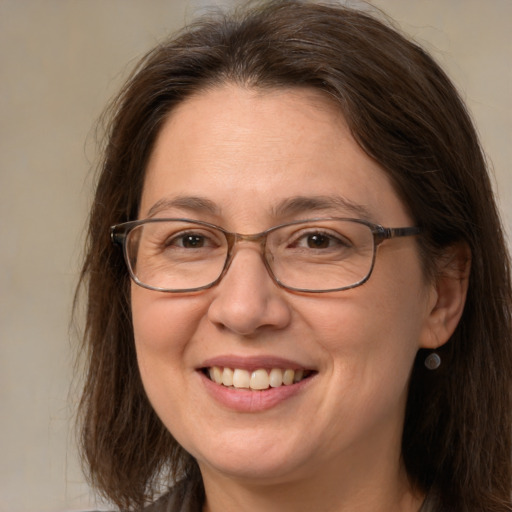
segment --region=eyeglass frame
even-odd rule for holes
[[[421,234],[421,228],[414,226],[392,228],[373,223],[363,219],[338,217],[318,217],[320,218],[303,219],[280,224],[258,233],[252,234],[243,234],[229,231],[217,225],[208,222],[186,218],[149,218],[115,224],[110,227],[110,236],[112,244],[122,247],[124,259],[131,279],[139,286],[149,290],[167,293],[192,293],[212,288],[220,282],[228,270],[233,258],[233,249],[238,241],[260,242],[260,254],[266,269],[272,280],[280,287],[289,291],[307,293],[325,293],[343,291],[361,286],[369,280],[374,268],[377,250],[381,243],[392,238],[415,236]],[[347,221],[364,225],[369,228],[373,236],[373,254],[370,268],[366,276],[354,284],[338,288],[321,290],[313,290],[291,287],[284,284],[276,277],[265,255],[266,244],[268,235],[274,231],[284,227],[318,221]],[[128,254],[126,241],[130,232],[138,226],[151,223],[170,222],[168,221],[196,224],[218,230],[225,236],[227,243],[227,251],[224,265],[218,277],[212,282],[200,287],[181,289],[166,289],[148,285],[140,281],[133,271]]]

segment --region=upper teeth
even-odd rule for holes
[[[243,369],[234,369],[223,367],[214,366],[209,369],[210,378],[215,382],[222,385],[242,389],[264,390],[270,387],[278,387],[282,385],[290,385],[303,379],[304,375],[304,370],[300,369],[298,370],[273,368],[269,370],[261,368],[250,372]]]

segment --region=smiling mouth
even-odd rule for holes
[[[203,369],[203,373],[212,381],[221,386],[237,389],[243,389],[257,391],[263,391],[272,388],[276,388],[296,384],[312,376],[315,372],[310,370],[300,369],[295,370],[291,369],[283,369],[277,368],[267,369],[263,368],[257,369],[251,372],[244,369],[215,366]]]

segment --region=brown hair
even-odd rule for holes
[[[312,87],[335,99],[360,146],[386,170],[423,233],[419,240],[427,272],[433,275],[436,259],[443,249],[461,240],[471,249],[472,267],[465,310],[455,333],[441,351],[443,366],[436,372],[424,369],[421,350],[413,368],[403,436],[402,457],[413,484],[438,496],[435,510],[496,511],[511,510],[511,312],[512,296],[508,255],[487,171],[475,131],[463,104],[447,76],[422,49],[376,18],[352,9],[291,1],[267,2],[237,14],[211,16],[192,25],[176,37],[161,44],[144,57],[110,109],[112,119],[90,220],[87,253],[81,281],[89,291],[84,346],[88,359],[86,381],[81,403],[82,446],[92,482],[121,508],[140,506],[153,495],[158,476],[168,470],[173,478],[185,475],[201,485],[196,462],[179,446],[154,413],[144,393],[137,366],[130,313],[129,279],[121,253],[109,241],[109,225],[136,219],[146,165],[159,129],[175,105],[202,89],[229,82],[255,88]]]

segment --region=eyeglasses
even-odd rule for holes
[[[419,235],[420,231],[418,227],[388,228],[359,219],[341,218],[318,218],[291,222],[279,225],[257,234],[245,234],[233,233],[207,222],[182,218],[164,219],[155,218],[123,223],[111,227],[111,240],[123,247],[125,260],[131,277],[137,285],[156,291],[177,293],[199,291],[216,285],[227,271],[233,258],[235,245],[239,242],[259,243],[263,262],[272,279],[280,286],[288,290],[317,293],[339,291],[360,286],[368,280],[373,270],[377,248],[384,240],[399,237]]]

